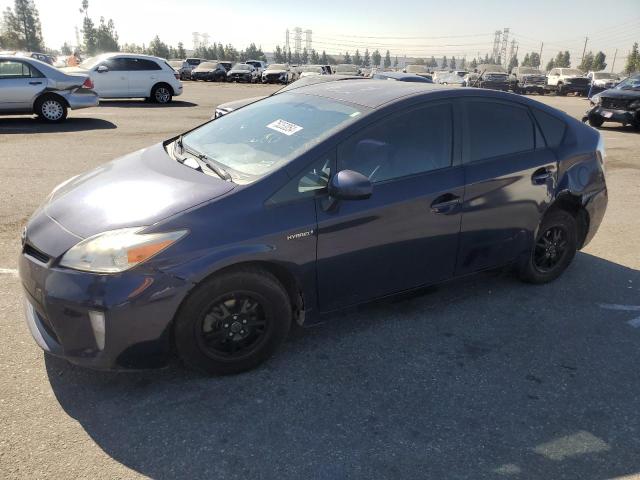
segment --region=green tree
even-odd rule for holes
[[[490,59],[488,54],[489,53],[485,54],[485,57],[483,61],[484,64],[489,64],[493,62],[493,59]]]
[[[302,57],[301,58],[302,64],[306,64],[305,65],[309,63],[309,54],[306,48],[304,48],[302,53]]]
[[[588,71],[592,70],[592,66],[594,62],[594,55],[592,51],[588,51],[584,56],[578,68],[584,72],[588,72]]]
[[[509,63],[508,68],[508,72],[511,72],[514,68],[518,66],[518,60],[516,56],[514,55],[513,55]]]
[[[184,48],[184,46],[182,42],[179,42],[177,46],[176,53],[177,57],[180,59],[185,59],[186,57],[186,52]],[[215,44],[214,47],[215,49]]]
[[[161,58],[165,58],[169,57],[169,47],[165,43],[161,41],[157,34],[150,43],[148,47],[148,51],[150,55],[156,56]]]
[[[320,64],[324,65],[328,65],[329,63],[329,61],[327,57],[326,51],[323,50],[320,59]]]
[[[637,71],[640,71],[640,54],[639,49],[638,42],[635,42],[632,47],[632,49],[627,58],[627,62],[625,66],[624,72],[629,75]]]
[[[441,69],[443,70],[447,69],[448,63],[448,61],[446,55],[445,55],[442,60]]]
[[[34,51],[45,51],[38,11],[33,0],[15,0],[14,5],[14,9],[7,7],[3,14],[2,30],[2,45],[6,48]]]
[[[427,65],[432,68],[437,68],[438,64],[434,56],[432,56],[429,61]]]
[[[60,50],[60,52],[61,54],[67,56],[71,55],[73,53],[71,48],[67,43],[65,41]]]
[[[363,59],[363,64],[365,67],[369,67],[371,62],[370,54],[368,48],[364,50],[365,51]]]
[[[424,59],[420,58],[416,58],[414,61],[414,64],[417,65],[426,65],[426,63]]]
[[[469,65],[469,68],[472,70],[477,68],[478,64],[478,63],[476,59],[477,58],[473,58]]]
[[[526,53],[523,59],[522,64],[523,67],[530,67],[531,65],[531,61],[529,53]]]
[[[396,55],[394,59],[394,63],[393,64],[394,68],[397,68],[398,66],[398,56]]]
[[[292,54],[290,49],[288,49],[288,51],[286,53],[286,62],[288,63],[292,63]]]
[[[461,70],[465,70],[466,68],[466,57],[463,57],[462,62],[461,60],[460,68]]]
[[[555,61],[554,59],[550,59],[546,66],[546,71],[549,71],[556,67]]]
[[[351,64],[352,62],[351,57],[348,51],[344,54],[343,63],[347,64]]]
[[[606,61],[605,63],[606,58],[606,54],[603,53],[605,52],[599,51],[595,56],[591,66],[592,70],[596,71],[600,71],[605,69],[607,65]]]
[[[357,48],[353,57],[353,63],[358,66],[361,66],[362,64],[362,58],[358,49]]]
[[[373,52],[372,57],[373,65],[377,67],[379,67],[381,63],[382,59],[382,57],[378,49],[377,49]]]
[[[457,68],[457,64],[455,56],[452,56],[451,61],[450,59],[449,67],[451,70],[455,70]]]
[[[285,58],[284,60],[283,55],[282,48],[278,45],[277,45],[274,52],[274,59],[275,63],[285,63]]]
[[[391,61],[390,52],[391,51],[387,50],[385,55],[384,62],[384,66],[385,68],[389,68],[390,67],[392,62]]]
[[[312,49],[310,59],[311,64],[317,65],[320,64],[320,57],[316,50],[314,49]]]
[[[100,23],[96,31],[96,48],[97,52],[114,52],[119,51],[118,36],[116,32],[114,22],[110,19],[106,24],[104,17],[100,17]]]

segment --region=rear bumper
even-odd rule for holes
[[[583,204],[589,216],[589,223],[585,238],[582,247],[584,247],[593,239],[599,228],[605,214],[608,202],[608,193],[606,187],[601,190],[586,197]]]
[[[99,97],[97,93],[92,90],[84,89],[79,89],[72,91],[60,92],[60,94],[67,101],[69,108],[73,110],[98,106],[99,102]]]
[[[156,272],[133,271],[115,275],[99,275],[48,266],[23,253],[19,260],[19,274],[24,288],[27,324],[37,344],[48,353],[64,358],[77,365],[98,369],[138,369],[164,366],[171,355],[171,324],[178,307],[190,288],[190,284],[167,274]]]

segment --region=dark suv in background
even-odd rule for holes
[[[541,70],[531,67],[514,67],[509,75],[509,79],[511,90],[515,93],[523,94],[536,93],[544,96],[546,83],[546,75]]]

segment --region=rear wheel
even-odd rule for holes
[[[175,326],[175,338],[178,354],[187,366],[211,374],[234,374],[254,368],[269,358],[287,337],[291,323],[292,311],[288,295],[277,279],[268,273],[255,269],[239,269],[213,278],[202,285],[189,297],[179,312]]]
[[[577,250],[577,224],[575,218],[565,210],[555,210],[545,216],[540,226],[535,242],[527,260],[520,268],[520,278],[528,283],[541,284],[551,282],[560,276],[571,263]]]
[[[35,105],[35,112],[41,120],[52,123],[60,122],[66,119],[67,115],[67,107],[64,101],[59,97],[52,95],[47,95],[39,98]]]
[[[166,84],[158,84],[153,87],[151,94],[151,99],[155,102],[161,104],[166,104],[171,102],[172,98],[172,92],[170,87]]]

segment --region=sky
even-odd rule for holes
[[[298,1],[284,0],[89,0],[89,13],[96,23],[100,16],[114,20],[121,43],[148,43],[157,33],[164,42],[175,46],[180,40],[187,49],[193,46],[193,32],[208,33],[211,42],[231,43],[240,50],[253,41],[267,52],[284,43],[286,29],[300,28],[312,30],[313,49],[330,53],[354,52],[356,48],[385,51],[389,49],[393,56],[439,57],[443,55],[470,58],[492,52],[495,31],[510,28],[509,41],[516,40],[520,61],[526,52],[539,52],[543,41],[543,65],[560,50],[570,50],[574,67],[581,59],[585,37],[589,37],[586,50],[605,51],[610,67],[616,48],[619,52],[615,70],[622,69],[624,60],[634,41],[640,42],[640,0],[616,0],[610,3],[599,0],[529,0],[525,2],[509,0],[347,0]],[[75,45],[75,26],[81,27],[80,0],[34,0],[40,12],[45,44],[57,49],[65,42]],[[13,5],[13,0],[0,0],[0,10]]]

